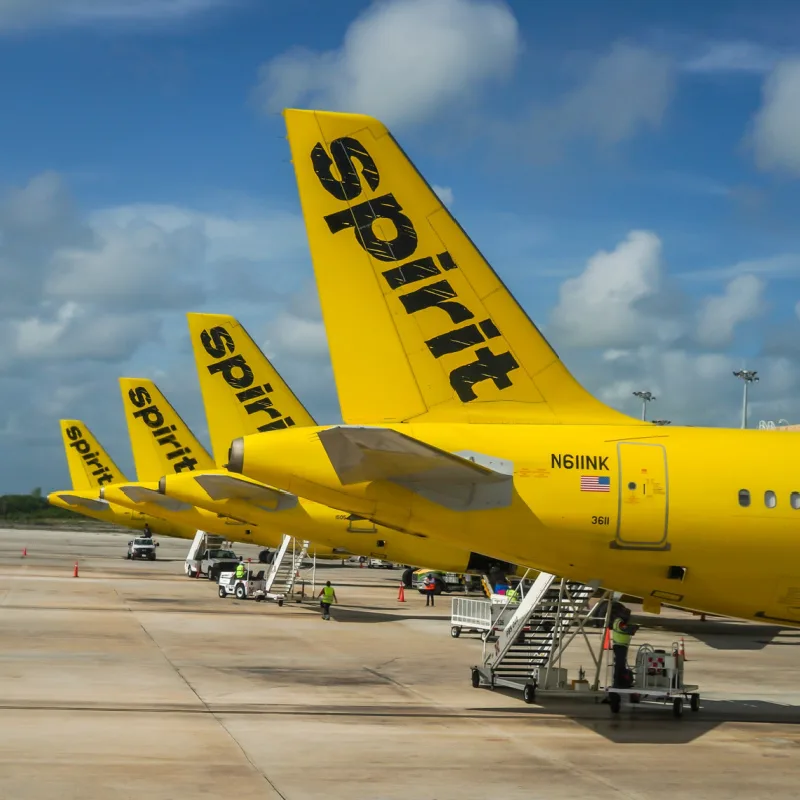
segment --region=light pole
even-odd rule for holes
[[[656,400],[656,397],[652,395],[650,391],[636,391],[632,394],[642,400],[642,421],[646,421],[646,410],[648,402]]]
[[[743,381],[744,385],[743,397],[742,416],[741,428],[744,429],[747,427],[748,396],[748,390],[749,384],[760,381],[756,371],[743,369],[738,371],[734,371],[733,375]]]
[[[652,420],[652,423],[656,425],[667,425],[671,424],[671,420]]]

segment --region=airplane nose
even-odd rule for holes
[[[243,474],[244,456],[244,440],[242,436],[232,441],[228,455],[228,462],[225,466],[228,471],[240,474]]]

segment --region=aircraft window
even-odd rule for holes
[[[792,508],[796,510],[800,509],[800,492],[792,492],[790,498],[790,503]]]
[[[765,492],[764,498],[765,504],[768,508],[772,508],[776,507],[777,501],[776,495],[774,491],[769,490]]]
[[[750,504],[750,494],[749,490],[743,489],[739,491],[739,504],[744,507],[748,507]]]

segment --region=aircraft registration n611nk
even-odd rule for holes
[[[375,119],[356,115],[292,110],[285,111],[291,150],[345,425],[282,430],[233,441],[228,468],[294,493],[404,531],[440,538],[473,550],[642,597],[648,609],[659,610],[662,602],[711,613],[800,624],[800,480],[790,468],[797,449],[794,438],[755,431],[652,426],[608,408],[579,385],[388,131]]]

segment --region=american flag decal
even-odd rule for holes
[[[580,481],[580,491],[601,492],[610,492],[610,477],[606,476],[581,476]]]

